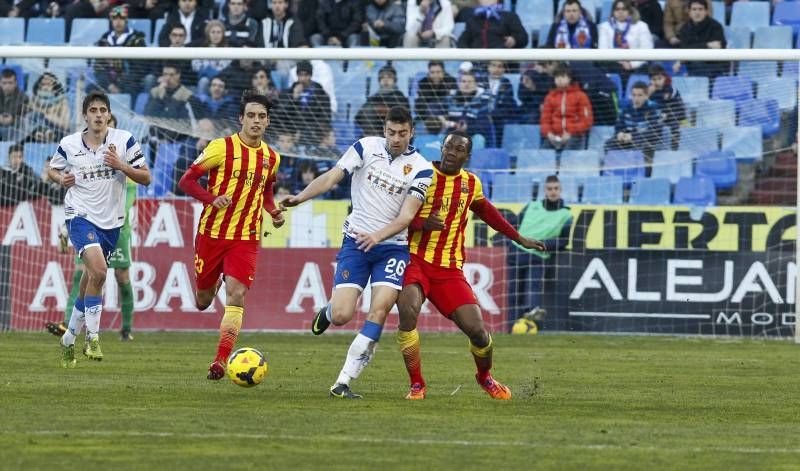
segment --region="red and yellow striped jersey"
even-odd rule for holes
[[[280,161],[280,155],[262,141],[259,148],[248,147],[239,137],[237,133],[233,135],[211,141],[192,165],[208,172],[208,191],[215,196],[227,195],[231,200],[231,204],[224,208],[218,209],[211,205],[205,205],[199,221],[198,233],[212,238],[232,240],[259,240],[262,218],[263,196],[267,180],[276,174]]]
[[[464,251],[465,230],[469,214],[468,209],[473,202],[484,199],[481,182],[477,176],[462,169],[458,175],[447,175],[440,172],[434,163],[434,173],[431,184],[426,193],[426,199],[416,216],[425,219],[433,212],[438,212],[444,223],[445,228],[439,231],[409,230],[409,245],[410,253],[417,255],[433,265],[449,268],[462,268],[465,256]]]

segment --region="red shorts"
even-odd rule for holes
[[[216,239],[198,233],[195,242],[195,264],[196,286],[198,290],[204,290],[215,287],[221,273],[227,276],[231,276],[245,285],[249,288],[254,280],[259,241],[251,241]]]
[[[404,276],[404,286],[419,284],[425,296],[446,318],[450,317],[455,310],[461,306],[469,304],[479,304],[471,287],[465,278],[461,269],[436,266],[411,253],[410,263],[407,267]]]

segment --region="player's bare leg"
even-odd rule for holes
[[[477,368],[476,379],[482,388],[493,398],[503,400],[511,399],[511,390],[493,379],[490,373],[492,365],[492,352],[493,348],[491,335],[485,329],[479,306],[475,304],[461,305],[450,317],[456,324],[470,339],[470,349]]]
[[[242,320],[244,312],[244,302],[248,287],[237,279],[231,276],[226,276],[226,300],[225,313],[220,325],[220,337],[216,356],[209,368],[208,379],[215,380],[219,380],[224,376],[225,370],[224,364],[231,352],[235,344],[242,324]]]
[[[399,311],[399,323],[397,339],[411,383],[409,392],[405,399],[415,400],[424,399],[426,392],[426,384],[422,376],[421,363],[420,338],[416,329],[418,317],[425,299],[422,289],[418,284],[412,284],[404,287],[399,296],[397,304]]]
[[[311,332],[315,335],[320,335],[332,324],[338,326],[345,325],[351,320],[355,313],[358,300],[362,292],[360,289],[353,287],[340,287],[334,289],[333,295],[329,303],[319,311],[316,314],[312,322]]]
[[[119,294],[122,317],[122,323],[120,333],[120,339],[123,341],[129,341],[133,340],[133,336],[131,332],[131,328],[133,319],[133,293],[130,281],[130,268],[116,268],[114,271]]]
[[[214,287],[209,288],[202,290],[196,290],[195,295],[195,300],[197,308],[202,311],[208,308],[213,302],[223,282],[223,278],[220,278]]]
[[[331,387],[330,394],[335,397],[346,398],[359,398],[362,396],[352,393],[349,388],[350,382],[358,377],[374,356],[374,352],[378,342],[388,313],[397,300],[398,292],[394,287],[381,285],[377,286],[373,285],[372,290],[370,309],[364,325],[359,333],[350,345],[345,361],[335,384]]]

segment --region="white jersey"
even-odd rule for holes
[[[50,169],[67,170],[75,176],[75,185],[69,188],[65,197],[65,215],[67,220],[77,217],[83,217],[101,229],[110,229],[121,227],[125,220],[126,176],[123,172],[110,168],[103,163],[104,152],[113,143],[120,158],[135,168],[145,167],[145,160],[139,144],[130,132],[109,127],[105,140],[95,152],[87,146],[83,138],[83,132],[78,132],[67,136],[62,139],[56,152],[50,162]]]
[[[433,172],[431,164],[412,147],[396,158],[392,158],[386,148],[386,139],[379,137],[366,137],[357,141],[345,152],[336,165],[344,171],[352,176],[351,190],[352,212],[346,219],[343,230],[346,234],[354,236],[353,231],[372,233],[384,227],[398,216],[406,194],[424,201],[426,191],[431,182]],[[407,244],[407,229],[385,241],[386,243]]]

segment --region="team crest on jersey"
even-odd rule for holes
[[[95,236],[93,232],[89,232],[87,235],[87,238],[91,241],[93,241],[95,238]]]
[[[413,168],[411,164],[406,164],[403,169],[404,176],[406,176],[411,172]]]
[[[468,194],[469,192],[469,188],[467,184],[462,182],[461,191],[464,194]]]

